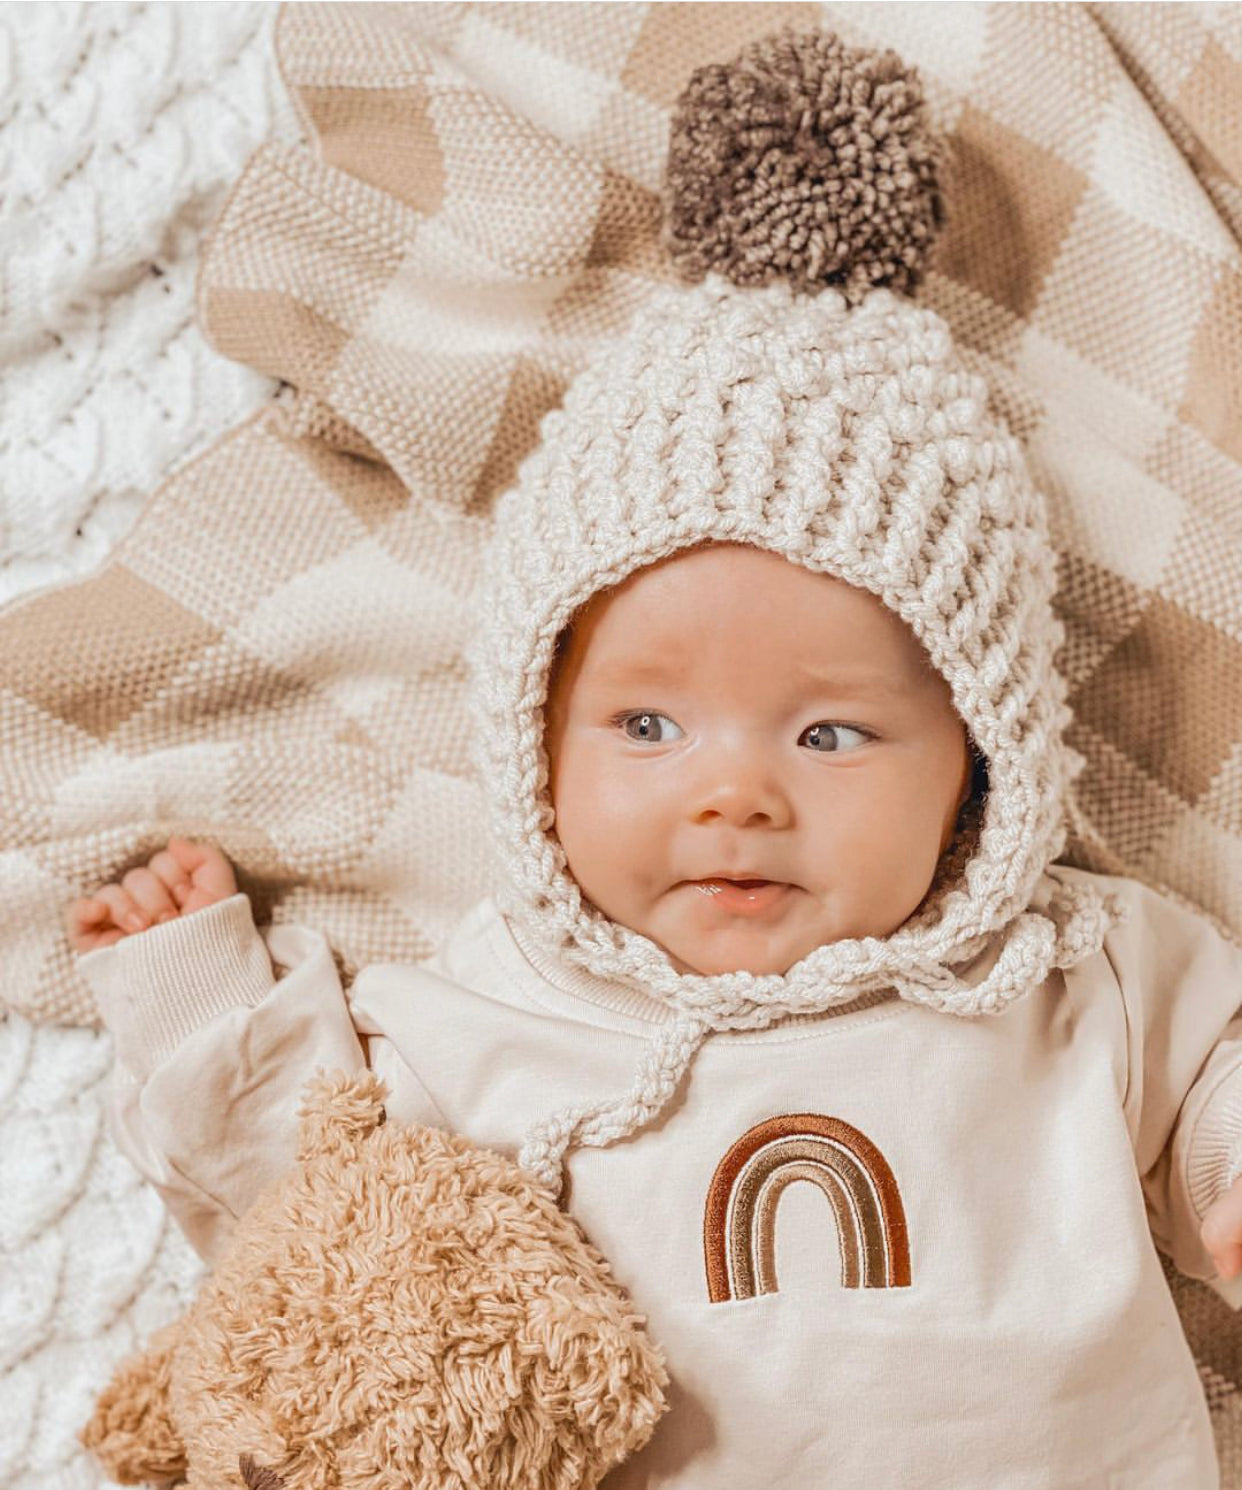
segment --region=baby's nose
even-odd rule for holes
[[[792,820],[792,808],[789,797],[774,769],[757,751],[720,753],[705,769],[693,789],[691,812],[693,822],[704,823],[721,820],[740,827],[763,822],[774,827],[787,826]]]

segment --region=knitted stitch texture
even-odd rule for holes
[[[686,280],[700,280],[712,269],[736,284],[758,285],[779,278],[804,291],[835,283],[852,303],[882,284],[907,293],[922,279],[929,248],[945,214],[936,179],[943,146],[924,118],[922,83],[894,52],[848,46],[831,31],[787,29],[756,41],[728,65],[706,63],[691,76],[671,123],[665,192],[664,247]]]
[[[962,365],[942,318],[880,288],[854,307],[834,288],[806,297],[783,283],[741,290],[712,273],[698,287],[661,290],[639,313],[627,335],[584,371],[541,425],[541,441],[499,503],[482,585],[484,621],[473,643],[476,769],[489,790],[493,832],[511,874],[501,908],[564,961],[642,989],[679,1011],[626,1096],[557,1115],[530,1136],[522,1160],[554,1186],[569,1143],[608,1144],[658,1112],[708,1031],[763,1028],[784,1015],[818,1012],[878,987],[950,1015],[997,1013],[1046,978],[1097,950],[1120,909],[1100,890],[1059,886],[1042,909],[1030,908],[1041,874],[1064,848],[1066,793],[1084,762],[1061,736],[1071,717],[1053,658],[1065,635],[1050,606],[1057,579],[1044,508],[1015,439],[989,407],[986,383]],[[704,541],[748,543],[870,591],[907,622],[950,687],[955,705],[988,765],[990,787],[979,831],[961,843],[914,915],[890,936],[840,940],[817,948],[783,974],[680,974],[655,942],[606,918],[580,894],[555,833],[542,721],[557,634],[582,604],[643,566]],[[961,969],[987,952],[996,954],[984,976]]]

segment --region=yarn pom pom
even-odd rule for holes
[[[729,63],[698,68],[678,100],[672,124],[666,180],[665,247],[685,279],[700,280],[712,270],[743,286],[785,277],[801,292],[835,284],[852,303],[880,284],[906,293],[919,283],[944,210],[936,179],[942,146],[925,121],[921,82],[894,52],[849,47],[828,31],[795,32],[788,29],[754,42]]]

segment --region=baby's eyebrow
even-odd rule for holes
[[[890,674],[871,671],[837,676],[827,670],[795,663],[794,671],[802,680],[817,685],[841,697],[906,696],[910,691],[910,680]],[[653,657],[615,658],[600,663],[595,674],[597,681],[606,685],[621,686],[639,683],[680,681],[685,675],[685,669],[661,658]]]
[[[892,696],[909,694],[911,684],[909,679],[889,673],[863,672],[839,677],[826,670],[798,664],[796,671],[806,680],[824,687],[835,693],[843,696],[880,695]]]
[[[621,684],[639,681],[675,681],[683,675],[683,670],[654,657],[649,658],[611,659],[598,665],[596,672],[597,680],[611,684]]]

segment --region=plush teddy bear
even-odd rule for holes
[[[304,1090],[297,1164],[240,1219],[230,1245],[185,1316],[155,1334],[146,1352],[121,1365],[79,1437],[120,1483],[185,1476],[189,1487],[260,1490],[480,1490],[585,1490],[649,1438],[665,1407],[665,1362],[603,1258],[547,1192],[508,1159],[441,1130],[385,1123],[383,1082],[373,1073],[319,1072]]]

